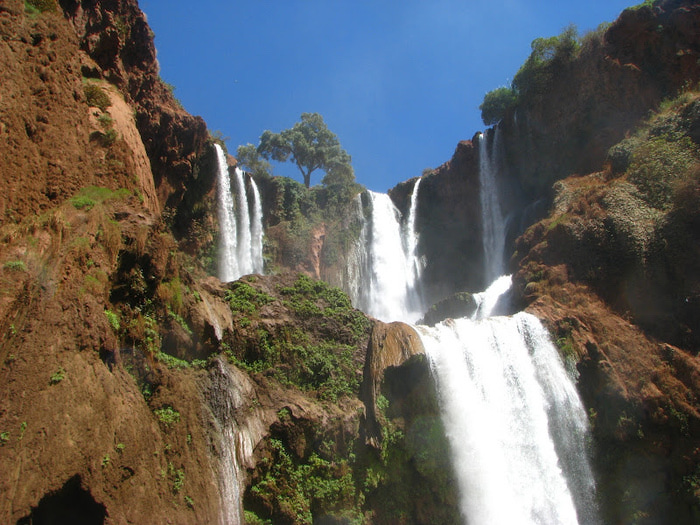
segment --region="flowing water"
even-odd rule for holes
[[[480,202],[482,210],[482,238],[484,253],[486,283],[491,282],[504,273],[505,223],[499,200],[496,179],[499,168],[499,152],[500,144],[498,128],[493,131],[493,140],[490,150],[485,134],[480,134],[479,139],[479,162]]]
[[[248,195],[249,191],[246,182],[246,173],[235,167],[235,192],[232,192],[229,170],[223,149],[215,143],[218,167],[218,209],[220,237],[219,278],[226,283],[249,273],[263,273],[262,242],[263,237],[262,216],[262,208],[258,189],[252,177],[248,177],[252,201],[251,205]]]
[[[596,523],[595,486],[586,451],[587,416],[576,390],[573,378],[568,376],[561,358],[546,330],[534,316],[524,313],[508,316],[494,316],[500,301],[510,289],[511,277],[504,274],[505,223],[498,196],[496,180],[499,168],[499,132],[495,132],[490,149],[484,136],[479,139],[482,223],[485,275],[491,285],[484,291],[473,295],[478,307],[471,318],[448,320],[433,327],[416,326],[421,336],[437,387],[460,494],[459,506],[465,522],[471,524],[561,524]],[[416,215],[420,182],[419,178],[412,193],[408,217],[404,219],[387,195],[367,191],[364,202],[358,196],[356,212],[362,224],[358,245],[350,258],[351,296],[360,309],[381,320],[415,322],[425,309],[420,291],[423,262],[417,253]]]
[[[358,196],[358,209],[363,222],[358,242],[350,259],[350,278],[349,293],[355,305],[366,313],[384,321],[402,320],[411,322],[421,317],[424,310],[420,284],[423,261],[417,254],[418,236],[415,231],[418,191],[421,178],[417,180],[412,192],[409,213],[404,223],[401,213],[387,194],[366,191],[366,198],[369,204],[369,218],[365,219],[363,214],[361,196]]]
[[[240,276],[238,265],[237,248],[237,224],[234,206],[234,200],[231,191],[230,177],[225,155],[220,145],[215,144],[218,172],[217,176],[218,190],[218,212],[220,236],[219,277],[224,282],[232,281]]]
[[[567,374],[558,353],[538,319],[528,313],[519,313],[514,316],[448,320],[432,328],[418,327],[437,385],[460,494],[460,510],[466,522],[472,524],[560,524],[595,523],[594,484],[586,453],[587,416],[571,379]]]

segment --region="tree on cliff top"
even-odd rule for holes
[[[301,172],[305,186],[310,187],[311,173],[320,168],[328,174],[332,171],[349,170],[352,174],[351,157],[340,145],[337,136],[328,129],[321,115],[317,113],[302,113],[301,122],[297,122],[292,128],[276,133],[267,130],[263,132],[257,151],[262,157],[280,162],[293,161]]]

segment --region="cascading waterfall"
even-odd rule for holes
[[[249,207],[245,182],[244,177],[244,172],[236,166],[235,171],[237,206],[238,232],[237,258],[241,275],[253,272],[252,271],[253,264],[251,250],[251,225]]]
[[[219,144],[214,144],[217,157],[218,177],[218,209],[220,237],[219,276],[222,281],[226,282],[231,281],[240,276],[237,253],[237,225],[228,167],[223,149]]]
[[[467,524],[560,524],[597,523],[595,485],[586,450],[587,416],[574,385],[546,331],[537,318],[522,312],[510,317],[492,316],[498,301],[511,287],[511,277],[503,274],[505,225],[499,203],[495,177],[498,167],[498,135],[496,131],[490,155],[484,135],[480,139],[480,175],[485,275],[492,284],[483,292],[473,295],[478,307],[471,319],[446,320],[433,328],[417,326],[437,385],[460,494],[460,510]]]
[[[418,327],[436,380],[443,410],[443,418],[451,448],[460,494],[460,511],[468,523],[508,524],[560,524],[595,523],[594,482],[585,451],[587,417],[576,391],[547,332],[536,318],[529,314],[520,313],[510,317],[493,317],[483,320],[460,319],[443,322],[433,328]]]
[[[417,254],[418,237],[415,230],[418,190],[420,178],[413,187],[409,216],[402,227],[401,214],[388,195],[370,191],[366,192],[372,214],[367,222],[363,220],[361,196],[358,199],[359,212],[363,222],[359,240],[350,258],[350,295],[354,303],[365,312],[379,319],[387,321],[399,320],[414,321],[421,317],[424,309],[420,289],[420,276],[422,269],[422,261]]]
[[[482,238],[484,254],[486,282],[491,282],[504,273],[503,263],[504,259],[505,229],[505,223],[499,201],[496,178],[499,167],[499,133],[496,127],[490,152],[486,135],[481,134],[479,140],[479,160],[480,202],[482,210]]]
[[[262,208],[258,189],[252,177],[248,177],[253,204],[249,203],[245,172],[235,167],[235,200],[232,192],[229,171],[224,152],[220,145],[215,144],[218,166],[218,193],[220,236],[219,278],[227,283],[249,273],[263,273],[262,242],[263,237],[262,216]]]

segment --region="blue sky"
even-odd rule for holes
[[[155,36],[162,78],[175,86],[175,94],[190,113],[203,116],[210,130],[219,130],[226,138],[229,151],[234,154],[238,144],[255,143],[265,128],[277,132],[292,126],[303,112],[319,112],[352,158],[357,180],[370,189],[385,192],[399,182],[420,175],[424,168],[437,166],[450,159],[458,142],[483,129],[478,108],[486,92],[508,83],[529,54],[532,39],[554,35],[573,22],[582,33],[614,19],[635,0],[590,0],[586,2],[563,0],[227,0],[139,0]],[[275,174],[300,177],[296,168],[290,164],[275,167]],[[320,182],[321,175],[313,174],[312,185]]]

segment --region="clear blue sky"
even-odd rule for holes
[[[292,126],[303,112],[319,112],[351,157],[358,181],[373,190],[384,192],[401,181],[420,175],[425,167],[435,167],[450,159],[458,142],[483,129],[478,108],[486,92],[508,83],[529,54],[532,39],[555,35],[572,22],[583,32],[615,19],[624,8],[634,4],[636,0],[460,0],[138,0],[154,32],[162,78],[175,86],[175,94],[190,113],[203,116],[210,130],[221,130],[233,155],[238,145],[257,142],[265,128],[277,132]],[[292,164],[275,167],[276,174],[300,177]],[[312,185],[320,182],[321,175],[313,174]]]

